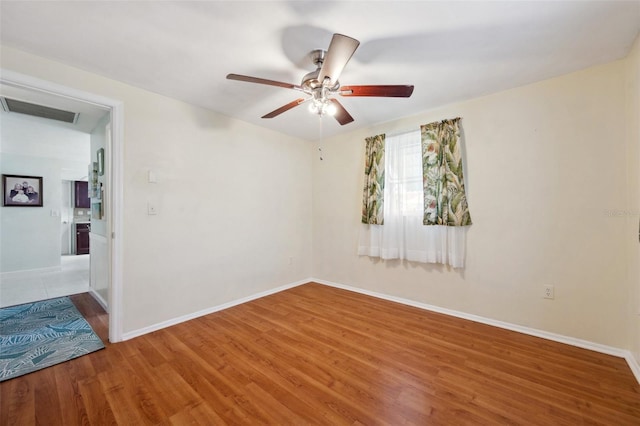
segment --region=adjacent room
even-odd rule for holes
[[[2,274],[0,307],[71,294],[92,291],[105,305],[107,297],[107,276],[97,279],[96,272],[104,274],[96,265],[109,263],[105,255],[98,250],[90,262],[90,238],[105,237],[105,217],[92,216],[94,228],[91,234],[92,204],[89,189],[89,166],[93,164],[92,153],[104,148],[110,116],[108,111],[92,105],[22,88],[3,86],[1,101],[2,127],[2,169],[8,183],[13,181],[37,183],[39,196],[38,203],[27,203],[27,209],[17,202],[3,208],[2,253],[0,257]],[[73,110],[73,114],[65,118],[61,111]],[[92,264],[94,268],[93,287],[90,286]],[[98,182],[107,182],[103,173]],[[102,201],[94,193],[93,202]],[[57,108],[53,109],[42,105],[54,104]]]
[[[105,424],[639,424],[640,412],[640,1],[379,1],[299,1],[33,2],[1,1],[0,6],[0,158],[4,201],[0,210],[0,424]],[[83,325],[46,326],[91,335],[96,344],[50,366],[34,366],[55,350],[38,349],[23,362],[2,345],[37,340],[34,334],[9,335],[38,316],[40,303],[58,306],[59,297]],[[65,124],[51,117],[70,114]],[[23,374],[7,375],[27,363]]]

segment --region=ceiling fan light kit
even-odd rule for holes
[[[334,116],[336,114],[337,110],[336,106],[327,99],[316,99],[314,98],[309,107],[310,112],[317,114],[321,116],[326,115]]]
[[[316,69],[303,77],[300,85],[296,85],[272,80],[236,74],[228,74],[227,79],[267,85],[286,88],[301,91],[308,97],[297,99],[261,117],[264,118],[273,118],[305,102],[310,101],[309,109],[313,114],[333,116],[342,126],[355,120],[335,97],[337,95],[351,97],[410,97],[414,90],[414,85],[371,85],[347,86],[341,87],[338,78],[360,44],[359,40],[340,34],[334,34],[331,42],[327,51],[321,49],[313,50],[309,55]]]

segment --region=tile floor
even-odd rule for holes
[[[0,278],[0,307],[9,306],[89,291],[90,271],[89,259],[91,255],[68,255],[61,258],[61,271],[41,273],[32,273],[17,277]]]

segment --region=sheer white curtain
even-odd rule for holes
[[[358,254],[385,259],[399,259],[427,263],[442,263],[457,267],[464,267],[465,251],[466,226],[457,226],[423,225],[423,189],[421,135],[420,130],[393,136],[386,135],[385,150],[384,225],[361,224],[359,237]]]

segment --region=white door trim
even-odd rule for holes
[[[111,266],[111,281],[109,287],[109,341],[118,342],[122,340],[123,329],[122,322],[122,292],[123,220],[123,167],[124,135],[124,106],[122,101],[116,100],[43,80],[27,75],[0,68],[0,83],[12,86],[39,91],[92,104],[110,109],[112,137],[110,148],[108,154],[111,166],[110,181],[111,193],[107,227],[112,236],[109,247]]]

